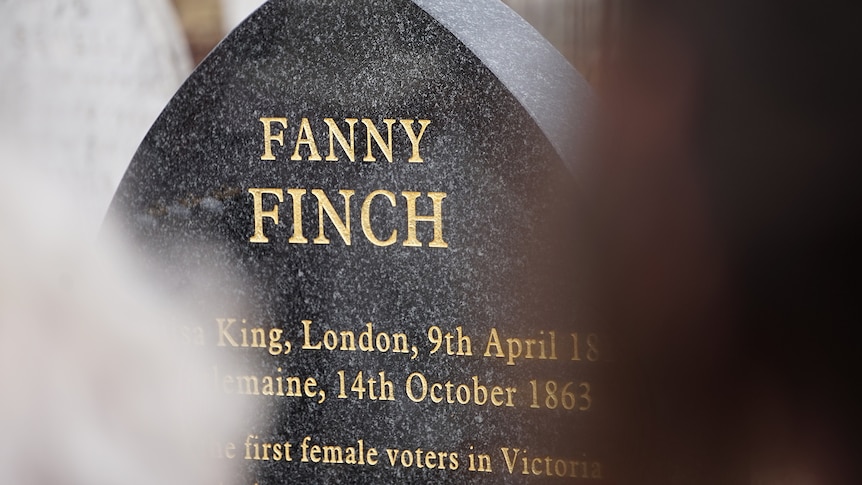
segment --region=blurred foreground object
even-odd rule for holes
[[[783,2],[679,1],[613,2],[620,23],[599,88],[605,109],[600,164],[595,165],[590,191],[596,211],[593,247],[584,254],[597,262],[599,318],[621,338],[622,373],[620,434],[630,446],[626,483],[812,483],[859,483],[858,458],[860,440],[858,382],[860,263],[859,255],[862,206],[859,123],[862,46],[855,34],[862,9],[858,3],[832,1],[813,6]]]
[[[0,179],[0,225],[7,229],[0,232],[0,380],[3,384],[0,413],[0,483],[31,484],[193,484],[218,483],[226,463],[210,460],[209,447],[220,433],[234,431],[235,417],[247,411],[213,399],[213,389],[208,384],[205,352],[183,345],[172,327],[197,321],[195,316],[166,297],[169,290],[153,286],[116,238],[106,237],[98,244],[79,233],[77,212],[82,210],[59,185],[43,181],[39,198],[30,197],[30,185],[22,183],[36,178],[19,174]],[[34,213],[51,215],[51,225],[30,216]],[[28,199],[26,210],[19,208],[23,199]]]
[[[0,55],[0,174],[16,173],[22,165],[42,169],[37,179],[59,181],[72,189],[83,209],[78,232],[94,234],[101,222],[117,184],[143,135],[190,70],[190,60],[168,0],[83,0],[72,2],[61,0],[16,1],[0,0],[0,41],[5,46]]]
[[[0,1],[0,35],[7,48],[0,52],[0,171],[0,233],[0,380],[4,384],[0,407],[0,482],[23,484],[165,484],[214,483],[221,475],[221,467],[202,461],[208,436],[233,427],[228,408],[213,405],[207,386],[195,385],[204,371],[201,356],[178,344],[170,325],[194,321],[195,317],[165,297],[165,289],[151,285],[119,242],[107,236],[97,243],[97,234],[113,192],[144,133],[190,70],[189,59],[169,5],[163,1],[44,0],[23,2]]]

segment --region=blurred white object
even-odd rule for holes
[[[210,359],[172,341],[170,327],[178,321],[188,324],[198,318],[165,297],[160,289],[140,276],[140,270],[105,230],[97,243],[97,233],[114,191],[143,136],[191,69],[189,55],[168,0],[0,0],[0,129],[0,383],[0,484],[179,484],[218,483],[218,467],[198,452],[210,437],[231,430],[232,417],[246,414],[240,410],[225,411],[206,386]]]
[[[253,12],[263,4],[266,0],[220,0],[222,7],[222,20],[224,32],[227,33],[231,31]]]
[[[0,288],[0,452],[0,484],[177,485],[218,483],[228,462],[215,460],[206,450],[222,436],[236,435],[239,418],[251,412],[232,406],[219,397],[210,379],[212,358],[207,347],[184,346],[172,329],[178,324],[204,323],[187,309],[166,297],[167,290],[151,283],[114,237],[106,230],[96,243],[78,233],[76,200],[62,197],[62,189],[25,172],[13,179],[0,177]]]
[[[192,69],[188,49],[169,0],[0,0],[0,73],[0,177],[15,177],[21,166],[29,167],[36,180],[58,181],[68,197],[74,197],[83,211],[77,215],[80,224],[71,229],[95,235],[119,181],[140,142],[158,115]]]

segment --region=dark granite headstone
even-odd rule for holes
[[[168,287],[212,317],[178,333],[221,354],[210,378],[225,396],[258,406],[242,434],[222,438],[219,455],[240,465],[236,483],[394,483],[520,482],[547,476],[599,480],[612,475],[599,423],[607,393],[595,376],[603,358],[603,336],[572,312],[564,290],[560,246],[565,246],[567,205],[573,188],[577,135],[591,97],[585,84],[555,50],[517,16],[496,0],[465,2],[458,0],[271,0],[229,36],[184,84],[143,141],[114,199],[109,216],[140,246],[142,257],[162,271]]]

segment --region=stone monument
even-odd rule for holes
[[[176,296],[198,303],[209,319],[184,325],[176,335],[188,345],[212,348],[222,356],[206,377],[226,399],[252,403],[258,408],[240,435],[221,437],[207,449],[236,465],[236,483],[283,483],[287,479],[313,483],[513,483],[550,478],[599,481],[613,476],[610,446],[600,432],[608,393],[599,376],[606,357],[602,332],[582,320],[565,296],[559,247],[565,240],[567,207],[576,189],[579,139],[592,100],[585,82],[543,38],[498,0],[354,0],[344,1],[274,0],[266,3],[226,38],[183,85],[142,142],[113,200],[108,220],[126,232]]]

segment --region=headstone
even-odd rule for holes
[[[606,343],[600,330],[579,319],[566,296],[567,269],[560,246],[566,246],[568,207],[575,191],[578,139],[591,99],[586,83],[541,36],[498,0],[354,0],[334,2],[279,0],[266,3],[224,40],[180,89],[141,144],[113,201],[109,220],[128,234],[178,297],[197,302],[210,319],[189,323],[177,333],[191,345],[212,348],[227,360],[215,362],[208,378],[226,399],[255,403],[260,411],[248,417],[245,431],[203,447],[237,466],[236,483],[394,483],[502,483],[544,478],[601,480],[613,475],[609,446],[601,432],[608,392],[600,377]]]
[[[6,47],[0,51],[0,167],[5,178],[37,181],[40,186],[75,198],[75,205],[81,205],[79,230],[86,235],[96,233],[127,164],[146,131],[191,69],[188,52],[168,1],[102,0],[46,0],[22,2],[0,0],[0,41]]]

